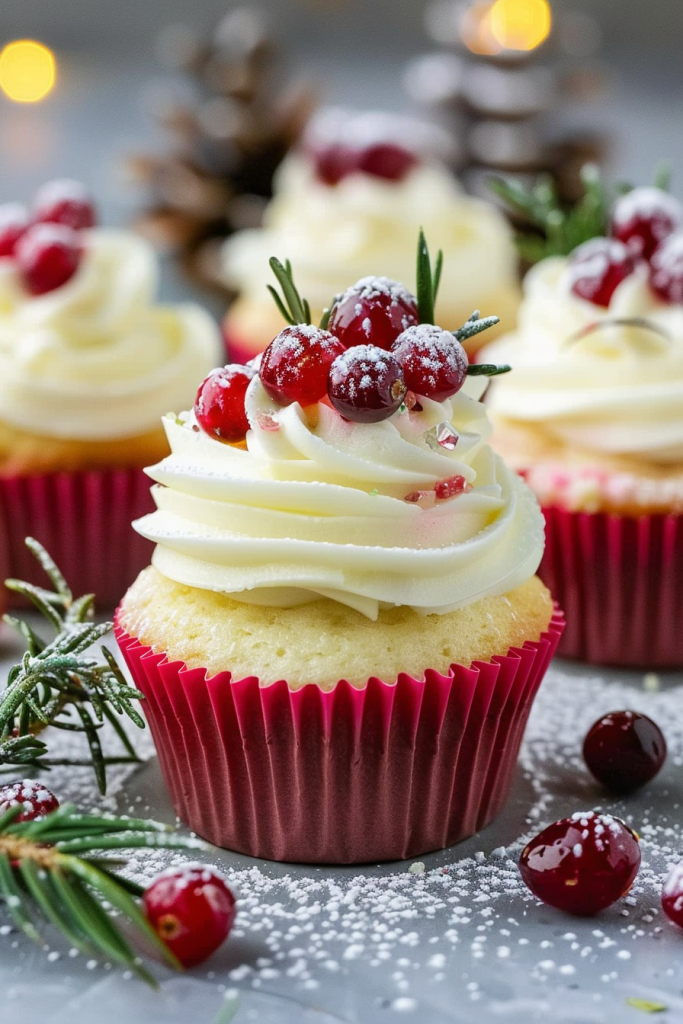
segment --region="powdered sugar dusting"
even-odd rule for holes
[[[368,276],[360,279],[335,298],[335,305],[340,305],[352,299],[358,299],[356,314],[360,315],[362,311],[361,301],[369,300],[382,296],[388,296],[393,301],[411,305],[415,304],[415,298],[403,284],[383,276]]]

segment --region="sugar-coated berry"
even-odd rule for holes
[[[29,226],[29,215],[25,207],[19,203],[5,203],[0,206],[0,257],[9,257],[13,256],[18,242]]]
[[[583,755],[587,765],[594,777],[613,793],[624,794],[634,791],[652,779],[660,770],[666,758],[666,741],[660,729],[648,716],[627,710],[608,713],[597,720],[586,735],[583,747]]]
[[[569,285],[574,294],[596,305],[608,307],[616,288],[636,269],[637,259],[625,244],[616,239],[602,238],[594,238],[576,248],[568,259],[568,273]]]
[[[683,861],[672,868],[665,882],[662,892],[661,901],[663,910],[669,919],[678,926],[683,928]]]
[[[206,960],[226,939],[232,927],[236,911],[235,898],[220,874],[211,868],[196,863],[177,868],[172,868],[159,875],[144,892],[143,901],[147,918],[159,937],[184,966],[189,967]]]
[[[669,236],[657,249],[650,260],[650,285],[657,296],[665,302],[672,304],[683,304],[683,231],[679,231]]]
[[[362,344],[370,344],[389,350],[398,336],[409,327],[419,323],[417,300],[403,285],[384,277],[368,277],[360,280],[335,299],[331,311],[328,328],[347,348]]]
[[[93,227],[96,223],[96,214],[93,201],[85,187],[80,182],[69,179],[59,179],[47,183],[40,188],[35,197],[33,212],[34,222],[63,224],[77,231]]]
[[[331,404],[345,418],[354,422],[373,423],[386,419],[398,410],[406,395],[407,389],[402,368],[393,355],[381,348],[371,345],[359,345],[345,351],[334,360],[329,373],[328,394]]]
[[[678,228],[683,225],[683,207],[676,199],[666,192],[656,187],[642,187],[634,189],[617,200],[613,209],[611,221],[612,235],[625,244],[637,255],[649,260],[658,245]]]
[[[56,810],[60,805],[58,799],[41,782],[30,780],[24,780],[0,787],[0,815],[14,807],[23,805],[23,809],[15,820],[16,822],[29,821],[42,817]]]
[[[50,292],[67,283],[77,271],[81,258],[82,250],[78,234],[72,229],[62,224],[33,224],[22,236],[16,245],[15,256],[21,275],[24,286],[32,295],[37,296]]]
[[[204,380],[197,391],[194,408],[195,415],[198,423],[205,433],[217,440],[233,443],[242,441],[246,436],[249,426],[245,408],[245,395],[250,382],[257,372],[254,368],[237,364],[233,364],[213,370]]]
[[[593,915],[608,907],[628,892],[638,872],[641,859],[638,839],[635,833],[619,819],[607,814],[598,814],[591,811],[576,813],[549,826],[527,844],[521,855],[519,865],[523,881],[537,898],[555,908],[579,915]]]
[[[286,328],[272,341],[263,354],[258,372],[265,391],[283,407],[297,401],[302,405],[313,405],[326,395],[328,372],[335,358],[344,351],[344,344],[330,333],[312,325],[298,324]]]
[[[441,402],[458,392],[467,378],[468,358],[463,346],[452,333],[430,324],[420,324],[408,328],[393,342],[391,350],[403,368],[406,384],[409,390],[422,397]]]

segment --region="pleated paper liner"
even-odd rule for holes
[[[8,562],[3,568],[2,581],[9,576],[45,586],[47,582],[43,572],[24,544],[24,537],[32,536],[44,545],[64,574],[74,594],[95,593],[99,607],[114,607],[137,575],[150,561],[152,546],[131,528],[131,521],[154,510],[148,479],[140,468],[46,474],[33,476],[0,477],[0,550],[5,546]]]
[[[497,816],[508,796],[521,740],[532,702],[561,636],[565,620],[557,610],[541,639],[469,668],[455,665],[447,676],[428,668],[421,680],[402,674],[390,685],[374,677],[360,690],[341,680],[329,693],[314,684],[292,691],[284,680],[262,688],[255,677],[233,680],[228,670],[208,679],[204,669],[191,669],[142,644],[117,625],[117,640],[134,680],[147,699],[143,703],[176,812],[197,834],[224,848],[277,861],[344,864],[404,859],[447,847],[477,832]]]
[[[661,515],[630,517],[572,512],[559,508],[545,508],[546,546],[539,574],[565,611],[567,626],[557,651],[560,655],[597,664],[654,669],[683,667],[683,516]]]

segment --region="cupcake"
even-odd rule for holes
[[[542,259],[526,276],[518,330],[487,348],[481,357],[513,362],[514,373],[493,383],[488,402],[495,429],[492,443],[511,465],[522,471],[543,507],[546,520],[546,550],[540,573],[564,608],[568,624],[559,650],[564,655],[596,663],[651,668],[683,666],[683,637],[676,618],[683,603],[683,207],[659,188],[637,188],[617,200],[605,219],[606,236],[586,240],[568,255]]]
[[[35,537],[48,548],[79,592],[95,590],[103,601],[116,602],[149,556],[144,544],[129,539],[129,515],[143,513],[149,500],[141,468],[169,451],[158,419],[167,411],[191,400],[198,383],[221,355],[220,334],[214,322],[196,305],[164,306],[156,303],[157,269],[151,246],[130,232],[97,228],[92,202],[78,182],[53,182],[38,193],[32,213],[16,203],[0,207],[0,527],[9,551],[9,575],[33,580],[36,571],[22,541],[27,533]]]
[[[449,329],[456,329],[475,308],[496,311],[504,323],[513,324],[518,303],[517,260],[508,223],[494,206],[464,194],[439,156],[447,155],[440,130],[405,118],[376,113],[355,114],[332,109],[313,121],[298,152],[285,159],[275,179],[275,196],[267,208],[262,229],[239,232],[224,245],[225,282],[239,295],[225,319],[225,335],[233,358],[246,361],[264,349],[281,327],[268,293],[268,257],[287,253],[316,318],[351,281],[374,274],[379,266],[392,280],[412,281],[414,269],[414,241],[420,226],[447,257],[438,311],[439,322]]]
[[[144,703],[175,810],[191,828],[217,845],[255,856],[296,862],[353,863],[406,858],[451,845],[492,821],[506,800],[527,715],[562,629],[562,619],[535,572],[543,550],[543,517],[529,489],[488,446],[488,418],[480,400],[488,368],[470,366],[459,340],[433,323],[433,289],[424,265],[418,301],[394,282],[389,283],[384,321],[374,308],[367,311],[380,342],[348,346],[332,331],[337,311],[333,308],[328,331],[302,321],[306,308],[288,274],[275,263],[284,291],[280,302],[292,324],[274,338],[257,367],[231,366],[214,371],[200,387],[194,411],[164,418],[172,454],[150,469],[157,511],[134,524],[139,533],[157,544],[152,562],[128,591],[116,614],[117,639]],[[392,306],[398,290],[422,316],[388,343]],[[472,320],[460,334],[466,341],[479,326]]]

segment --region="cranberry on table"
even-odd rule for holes
[[[469,362],[464,348],[452,333],[430,324],[421,324],[408,328],[394,341],[391,350],[403,369],[407,388],[417,395],[437,401],[442,401],[458,392],[466,379]]]
[[[16,245],[15,255],[24,285],[32,295],[37,296],[50,292],[67,283],[75,275],[80,262],[82,251],[78,234],[72,229],[63,225],[51,224],[34,224],[24,233]]]
[[[277,335],[263,353],[258,371],[264,388],[272,399],[284,406],[297,402],[304,406],[316,403],[326,395],[328,373],[334,359],[344,351],[344,345],[329,332],[308,324],[299,324],[286,328]]]
[[[650,285],[657,296],[665,302],[672,304],[683,304],[683,231],[679,231],[669,236],[657,249],[650,260]]]
[[[360,280],[336,298],[331,310],[328,328],[347,348],[362,344],[370,344],[389,350],[397,337],[409,327],[419,323],[417,300],[404,286],[385,277],[368,277]]]
[[[392,354],[374,345],[359,345],[345,351],[334,360],[329,373],[328,394],[331,404],[343,417],[354,422],[373,423],[384,420],[397,411],[406,396],[407,388],[401,366]]]
[[[672,869],[668,876],[664,885],[661,898],[662,908],[669,919],[678,926],[683,928],[683,861]]]
[[[198,389],[194,407],[195,415],[198,423],[205,433],[217,440],[232,443],[243,441],[250,426],[249,425],[245,409],[245,395],[250,382],[256,373],[255,368],[234,364],[214,370],[207,376]]]
[[[50,181],[40,188],[34,199],[33,220],[40,223],[53,223],[65,225],[77,231],[93,227],[97,221],[94,204],[88,192],[80,182],[68,179]]]
[[[594,238],[576,248],[569,258],[568,265],[569,282],[572,292],[581,298],[598,306],[607,307],[617,287],[634,272],[637,264],[637,258],[626,245],[616,239],[602,238]]]
[[[608,907],[628,892],[639,870],[641,857],[637,835],[620,820],[610,815],[591,812],[579,812],[549,826],[527,844],[520,857],[520,872],[525,883],[537,898],[555,908],[579,915],[593,915]]]
[[[159,937],[184,966],[189,967],[197,964],[208,958],[226,939],[232,927],[236,911],[235,898],[221,875],[210,867],[192,864],[164,872],[155,879],[145,891],[143,901],[147,918]]]
[[[0,787],[0,815],[14,807],[23,805],[23,810],[14,820],[18,822],[29,821],[42,817],[56,810],[60,805],[58,799],[42,783],[31,780],[24,780]]]
[[[587,733],[583,747],[583,755],[589,769],[596,779],[612,792],[618,794],[625,794],[635,791],[653,778],[660,770],[666,757],[666,741],[660,729],[648,716],[627,710],[608,713],[596,721]]]
[[[649,259],[661,242],[683,224],[683,206],[673,197],[661,189],[654,187],[644,187],[634,189],[617,200],[613,209],[611,221],[612,235],[625,244],[637,255]]]
[[[21,203],[8,203],[0,205],[0,257],[12,257],[19,240],[29,226],[29,217],[26,209]]]

